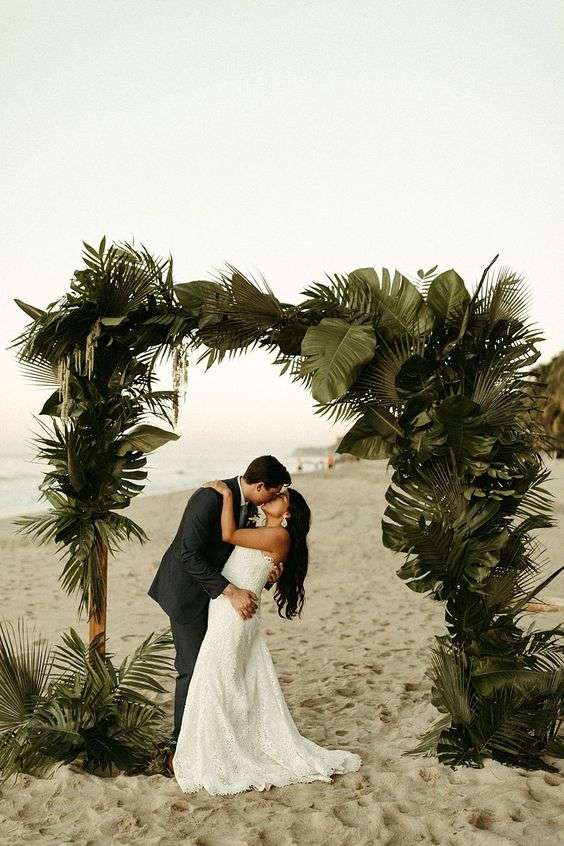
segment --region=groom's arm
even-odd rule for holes
[[[230,583],[210,562],[206,555],[210,545],[213,526],[218,524],[220,516],[220,499],[215,492],[209,489],[200,489],[191,497],[183,524],[183,530],[181,542],[181,558],[183,567],[202,587],[213,599],[219,596]]]

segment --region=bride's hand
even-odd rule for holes
[[[221,480],[213,480],[201,486],[205,488],[212,488],[223,496],[231,493],[229,486]]]
[[[282,574],[284,565],[282,561],[277,562],[273,564],[267,578],[267,581],[272,584],[273,584],[279,579]]]

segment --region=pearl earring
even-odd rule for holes
[[[287,527],[288,523],[288,522],[286,518],[287,517],[283,517],[282,521],[281,522],[281,526],[285,528]]]

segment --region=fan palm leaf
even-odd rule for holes
[[[136,649],[132,655],[124,660],[118,671],[118,681],[117,690],[126,698],[131,695],[138,696],[142,691],[149,690],[162,693],[164,689],[156,679],[160,676],[169,676],[173,669],[170,659],[170,648],[173,642],[169,628],[159,632],[152,632]]]
[[[450,728],[452,718],[448,713],[438,718],[426,732],[421,737],[419,743],[413,748],[401,752],[401,756],[436,756],[438,744],[443,733]]]
[[[358,283],[360,279],[371,287],[373,304],[370,311],[376,315],[375,326],[378,332],[389,339],[406,335],[418,335],[425,332],[431,328],[433,318],[421,294],[409,279],[396,270],[392,278],[387,268],[383,268],[380,279],[374,268],[360,268],[349,273],[349,282]]]
[[[23,376],[33,382],[36,387],[44,388],[47,387],[59,389],[59,380],[57,368],[49,361],[39,356],[31,361],[26,361],[20,358],[19,368]]]
[[[472,710],[470,700],[470,681],[463,653],[451,644],[447,645],[444,641],[438,641],[432,651],[431,660],[431,677],[433,682],[432,697],[432,702],[439,710],[452,715],[452,719],[459,723],[468,724],[472,721]]]
[[[43,640],[30,641],[22,620],[16,641],[4,624],[0,629],[0,682],[8,681],[5,698],[0,695],[0,773],[4,779],[21,771],[46,776],[57,764],[80,760],[86,769],[109,772],[115,766],[128,771],[147,764],[164,738],[163,710],[146,695],[164,688],[155,680],[171,674],[171,656],[167,653],[172,641],[167,630],[148,636],[131,657],[124,659],[119,669],[114,668],[110,655],[100,655],[94,642],[87,646],[73,628],[63,634],[61,643],[51,650],[46,647]]]
[[[23,618],[17,618],[17,632],[9,621],[0,621],[0,732],[17,729],[28,722],[34,711],[37,702],[44,694],[52,666],[53,658],[50,647],[43,638],[36,636],[35,632],[28,632],[25,627]]]
[[[488,272],[481,295],[476,304],[476,314],[487,317],[489,326],[501,320],[510,322],[516,321],[524,324],[530,311],[531,299],[530,291],[526,287],[524,277],[514,271],[505,265]]]

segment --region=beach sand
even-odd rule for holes
[[[358,772],[334,778],[333,784],[319,782],[223,797],[182,793],[175,780],[160,776],[101,779],[66,765],[45,781],[27,775],[0,787],[0,843],[49,843],[100,846],[111,843],[186,844],[193,846],[292,846],[431,843],[452,846],[519,844],[530,846],[564,843],[564,761],[556,761],[559,774],[509,768],[489,760],[483,769],[460,768],[455,771],[430,758],[400,757],[438,716],[429,701],[431,683],[425,675],[434,635],[444,632],[442,606],[409,590],[395,575],[403,558],[382,548],[380,526],[388,477],[384,463],[340,464],[333,474],[305,474],[294,482],[311,503],[313,518],[305,607],[301,621],[284,621],[277,616],[271,595],[263,596],[263,626],[287,700],[301,733],[330,748],[345,748],[361,755],[364,763]],[[162,554],[176,530],[189,492],[140,497],[128,513],[145,527],[152,540],[143,546],[133,543],[109,565],[108,650],[121,659],[151,631],[168,625],[168,619],[146,593]],[[76,618],[77,602],[63,594],[57,581],[61,566],[52,546],[41,548],[14,532],[9,520],[0,523],[0,546],[3,564],[3,618],[14,620],[22,613],[51,641],[72,625],[86,638],[87,622]],[[564,463],[552,464],[560,527],[543,533],[551,560],[546,575],[560,565],[564,534]],[[564,612],[526,615],[538,627],[547,628],[564,619]],[[563,576],[546,589],[546,596],[564,597]],[[172,714],[173,678],[161,700]]]

